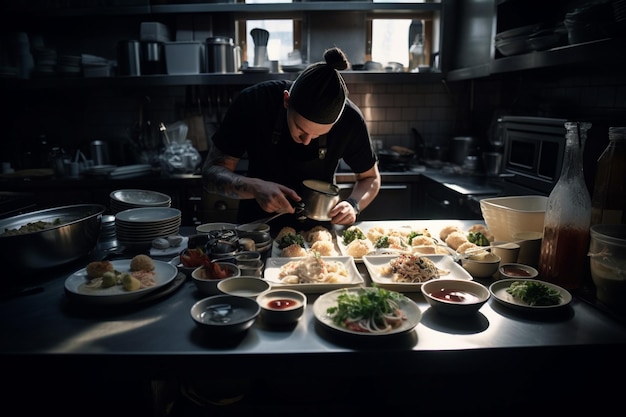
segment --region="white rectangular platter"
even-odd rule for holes
[[[395,291],[404,293],[411,292],[421,292],[422,282],[413,283],[397,282],[393,282],[391,276],[385,276],[381,274],[381,268],[389,264],[391,260],[397,258],[398,255],[367,255],[363,257],[363,261],[369,273],[372,283],[380,287]],[[454,279],[473,280],[472,276],[460,265],[447,255],[421,255],[432,260],[439,269],[448,272],[442,275],[436,279]]]
[[[298,262],[303,260],[304,258],[271,257],[267,259],[265,266],[264,278],[268,281],[273,288],[287,288],[297,290],[306,293],[323,293],[334,289],[362,286],[366,285],[364,280],[357,268],[352,257],[346,256],[338,256],[336,257],[322,257],[323,262],[338,262],[344,266],[347,271],[347,275],[345,281],[334,283],[305,283],[287,284],[282,281],[279,275],[282,267],[290,262]]]
[[[357,225],[367,236],[372,229],[376,229],[376,233],[383,232],[384,235],[389,235],[405,236],[401,239],[407,245],[404,250],[417,254],[449,254],[450,252],[443,247],[437,247],[433,245],[422,247],[408,245],[406,238],[411,232],[424,233],[429,233],[434,240],[439,240],[439,236],[440,226],[423,222],[407,221],[406,223],[394,222],[382,222],[363,224]],[[335,231],[335,239],[340,252],[343,256],[349,256],[347,245],[344,244],[342,235],[343,231]],[[385,249],[380,249],[369,253],[368,255],[385,255]],[[364,258],[355,256],[355,262],[362,263]],[[392,249],[387,252],[394,252]]]

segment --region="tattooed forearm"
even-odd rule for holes
[[[247,193],[249,190],[242,176],[231,171],[221,166],[215,165],[211,165],[203,169],[203,179],[204,187],[207,192],[214,193],[236,199],[247,198]]]

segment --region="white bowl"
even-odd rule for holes
[[[194,283],[200,292],[207,295],[217,295],[221,293],[217,287],[217,284],[224,279],[240,276],[240,271],[236,264],[224,262],[215,262],[223,268],[227,268],[229,272],[229,276],[222,279],[208,279],[206,270],[204,266],[200,266],[192,271],[191,276]]]
[[[243,251],[236,253],[235,258],[237,265],[241,266],[242,265],[246,265],[257,266],[257,261],[261,261],[261,256],[260,252],[256,251]]]
[[[238,264],[239,270],[240,268],[241,275],[245,275],[257,277],[262,277],[263,275],[264,262],[260,259],[253,262],[255,263]]]
[[[217,230],[236,230],[237,225],[232,223],[218,222],[213,223],[206,223],[196,226],[197,233],[201,233],[205,234]]]
[[[271,287],[269,282],[261,278],[254,276],[239,276],[220,280],[217,284],[217,289],[221,292],[225,294],[236,296],[255,298],[260,294],[270,289]]]
[[[476,281],[472,281],[455,279],[438,279],[428,281],[422,284],[422,292],[428,304],[438,312],[447,315],[458,316],[475,314],[490,297],[489,289]]]
[[[256,232],[270,232],[270,225],[263,223],[247,223],[236,226],[236,230],[241,234],[239,235],[243,236],[247,233]]]
[[[501,258],[493,253],[488,253],[483,257],[477,258],[470,255],[470,256],[461,260],[461,265],[466,270],[475,278],[481,278],[490,277],[497,273]]]
[[[488,198],[480,200],[480,206],[482,215],[489,230],[494,236],[496,241],[515,241],[513,234],[522,231],[526,231],[543,232],[543,227],[545,212],[547,205],[547,197],[535,195],[528,195],[526,196],[519,196]]]
[[[295,290],[285,289],[271,289],[261,294],[256,298],[261,310],[261,317],[264,322],[268,324],[285,325],[297,322],[303,315],[307,302],[306,294]]]

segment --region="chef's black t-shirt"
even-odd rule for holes
[[[338,121],[324,138],[316,138],[307,146],[295,142],[290,136],[283,101],[284,91],[289,89],[292,82],[287,80],[277,80],[260,83],[242,90],[229,108],[219,129],[212,138],[215,146],[228,155],[242,159],[248,158],[248,169],[247,176],[274,182],[290,187],[302,196],[302,181],[306,179],[316,179],[332,183],[336,169],[341,158],[357,173],[369,170],[376,163],[376,158],[362,113],[349,99]],[[239,201],[238,223],[244,223],[271,215],[263,211],[254,199]],[[290,225],[300,231],[309,226],[297,221],[294,215],[283,215],[270,223],[274,234],[283,226]],[[327,148],[324,157],[320,158],[320,148]]]

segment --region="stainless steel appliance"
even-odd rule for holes
[[[502,121],[504,136],[504,148],[502,168],[502,173],[496,178],[489,179],[488,184],[498,189],[497,193],[474,195],[470,196],[468,205],[476,214],[481,215],[479,203],[480,199],[499,196],[532,195],[549,195],[560,176],[564,155],[566,130],[564,124],[567,119],[517,116],[503,116]],[[592,120],[592,127],[588,133],[588,138],[584,151],[584,172],[588,190],[592,193],[597,161],[608,140],[608,127],[611,121]],[[581,117],[580,121],[588,121]]]
[[[504,161],[504,172],[510,175],[508,182],[530,188],[544,194],[549,194],[560,176],[564,153],[565,141],[565,119],[542,118],[532,117],[505,116],[501,119],[504,126],[505,138]]]
[[[502,123],[504,134],[504,147],[502,167],[502,173],[496,178],[492,178],[488,182],[496,192],[467,195],[467,207],[477,215],[481,216],[480,199],[502,196],[529,195],[549,195],[560,175],[564,154],[566,130],[564,126],[566,119],[513,116],[502,116]]]

